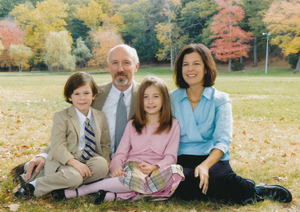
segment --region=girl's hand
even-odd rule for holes
[[[145,162],[139,164],[139,168],[143,174],[145,174],[149,176],[153,171],[158,169],[159,167],[156,165],[151,165],[147,163],[143,163]]]
[[[200,177],[200,179],[199,188],[202,189],[202,193],[205,194],[206,194],[208,189],[209,183],[209,168],[206,166],[202,164],[198,165],[195,169],[194,174],[196,178],[199,177]]]
[[[117,177],[123,175],[125,172],[120,169],[118,169],[114,170],[111,174],[112,179],[113,177]]]
[[[73,166],[76,170],[77,169],[83,178],[87,178],[92,176],[92,174],[90,168],[86,165],[75,159],[70,159],[67,163],[67,165]]]

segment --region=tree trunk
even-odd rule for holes
[[[46,64],[48,68],[48,71],[52,72],[52,67],[49,63],[48,61]]]
[[[243,64],[243,56],[240,56],[240,64]]]
[[[231,72],[231,67],[232,59],[230,57],[228,60],[228,73]]]
[[[300,54],[299,52],[299,57],[297,63],[296,68],[293,73],[300,73]]]
[[[170,44],[170,48],[171,62],[171,70],[174,71],[174,64],[173,59],[174,61],[173,54],[173,50],[172,41]]]
[[[254,51],[253,49],[254,53],[253,51],[254,55],[254,62],[253,67],[257,67],[257,36],[255,36],[254,39]]]
[[[12,70],[11,66],[7,67],[9,68],[9,72],[13,71]]]

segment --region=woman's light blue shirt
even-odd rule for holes
[[[205,87],[200,101],[197,105],[194,111],[193,111],[185,89],[178,89],[171,92],[171,98],[173,106],[173,114],[179,122],[181,131],[180,134],[180,142],[178,155],[188,154],[186,155],[209,155],[213,149],[220,149],[224,154],[221,160],[226,161],[230,160],[229,155],[229,147],[232,140],[232,127],[233,121],[232,116],[231,103],[228,94],[219,91],[213,87]]]

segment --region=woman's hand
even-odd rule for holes
[[[149,176],[153,171],[158,169],[159,167],[156,165],[151,165],[147,163],[145,163],[143,162],[139,164],[139,168],[143,174],[145,174]]]
[[[125,172],[120,169],[118,169],[114,170],[111,174],[111,177],[117,177],[123,175]]]
[[[199,177],[200,179],[199,188],[202,189],[202,193],[205,194],[207,193],[209,185],[209,171],[211,167],[215,164],[222,158],[224,154],[221,150],[217,149],[213,149],[211,153],[206,160],[205,160],[199,165],[195,168],[194,174],[196,178]]]
[[[81,175],[83,178],[87,178],[92,176],[92,174],[90,168],[88,166],[73,158],[74,159],[70,159],[67,163],[67,165],[73,166],[74,168],[78,170],[78,171]]]
[[[206,195],[208,189],[209,183],[209,168],[205,165],[203,163],[199,165],[195,168],[194,174],[196,178],[199,177],[200,179],[199,188],[202,189],[202,193]]]

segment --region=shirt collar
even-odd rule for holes
[[[87,116],[86,116],[79,111],[76,107],[74,107],[76,111],[79,121],[80,126],[82,126],[85,122],[87,117],[91,122],[92,113],[91,115],[91,108],[90,108]]]
[[[207,99],[210,100],[212,95],[212,91],[213,91],[212,87],[205,87],[203,92],[202,95],[203,96]],[[186,89],[180,89],[179,96],[179,100],[181,101],[186,98],[188,98],[187,96]]]
[[[133,85],[132,87],[132,83],[129,88],[124,91],[123,91],[125,98],[130,95]],[[116,93],[118,98],[119,98],[121,91],[119,90],[112,84],[112,89],[111,87],[112,91],[112,92]]]

